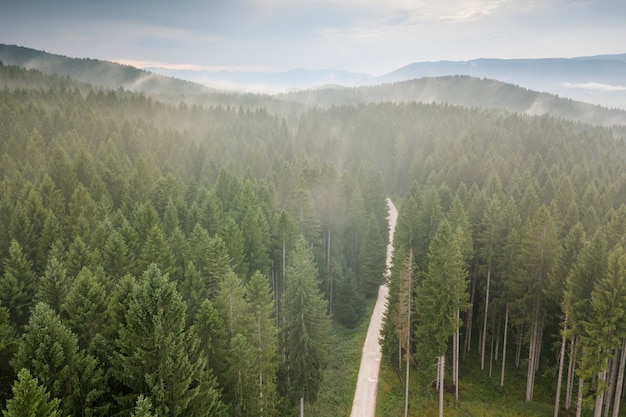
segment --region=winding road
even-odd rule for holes
[[[351,417],[374,417],[376,408],[377,388],[379,371],[382,354],[379,340],[382,327],[382,319],[387,307],[388,288],[386,284],[380,286],[377,300],[370,321],[367,334],[364,345],[355,394],[352,408]],[[384,275],[389,276],[393,250],[393,239],[398,212],[392,201],[388,197],[387,202],[389,210],[388,222],[389,226],[389,240],[387,248],[387,258],[386,260],[387,268]]]

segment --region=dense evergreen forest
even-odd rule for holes
[[[385,102],[316,108],[294,104],[292,114],[243,95],[239,104],[209,105],[167,101],[121,89],[107,90],[5,65],[0,69],[0,387],[5,416],[31,415],[236,416],[295,415],[301,402],[315,401],[324,364],[334,348],[326,343],[333,326],[355,327],[363,318],[364,300],[374,295],[383,278],[387,231],[385,198],[391,195],[400,209],[383,344],[386,359],[401,370],[404,361],[420,373],[420,390],[431,392],[437,369],[462,379],[457,364],[469,349],[479,349],[484,372],[499,364],[504,385],[507,366],[528,368],[526,400],[532,401],[536,373],[559,372],[560,407],[617,410],[623,387],[626,328],[626,204],[626,146],[613,130],[554,119],[451,105]]]

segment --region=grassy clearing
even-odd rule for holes
[[[368,300],[364,315],[360,324],[354,329],[348,329],[334,322],[328,366],[324,369],[322,383],[316,403],[305,405],[305,416],[310,417],[349,416],[351,411],[361,358],[363,346],[375,300]]]
[[[508,362],[504,388],[500,387],[500,362],[494,363],[492,376],[490,379],[487,365],[485,371],[481,371],[477,354],[473,352],[467,356],[465,364],[461,365],[459,392],[460,399],[457,403],[452,392],[445,392],[444,416],[465,417],[535,417],[552,415],[553,407],[555,380],[552,374],[537,374],[535,388],[534,401],[529,403],[524,402],[525,392],[526,370],[524,363],[518,369]],[[388,361],[382,360],[380,373],[376,416],[402,416],[404,412],[404,386],[395,370]],[[409,416],[414,417],[438,417],[438,398],[436,393],[418,389],[419,385],[414,371],[410,379]],[[451,375],[446,375],[447,382],[451,380]]]

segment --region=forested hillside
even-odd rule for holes
[[[257,106],[201,106],[183,102],[173,105],[121,89],[102,90],[32,71],[2,65],[0,100],[0,387],[8,416],[19,415],[20,407],[37,403],[44,414],[75,415],[243,416],[294,415],[301,400],[314,401],[322,380],[319,372],[333,348],[326,343],[332,325],[354,327],[361,319],[365,299],[377,293],[385,263],[387,195],[393,196],[401,209],[396,231],[395,266],[390,282],[391,297],[384,342],[386,359],[398,367],[404,358],[425,377],[411,390],[428,390],[437,358],[460,357],[470,347],[486,354],[482,361],[528,367],[527,400],[533,400],[533,376],[563,367],[563,399],[581,392],[588,408],[594,400],[611,405],[623,376],[619,353],[626,330],[625,261],[622,250],[626,231],[626,146],[610,129],[494,110],[435,104],[373,103],[294,111],[284,117]],[[411,325],[402,331],[403,311],[411,312]],[[20,79],[37,78],[32,87]]]

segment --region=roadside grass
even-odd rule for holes
[[[526,376],[526,363],[521,363],[519,369],[507,360],[504,388],[500,386],[501,361],[493,362],[492,378],[489,377],[489,363],[482,372],[477,352],[470,352],[460,369],[459,402],[455,401],[449,368],[446,377],[446,386],[444,410],[444,416],[471,417],[530,417],[549,416],[553,414],[554,389],[556,385],[556,373],[553,368],[547,373],[537,373],[533,402],[525,402]],[[404,416],[404,385],[394,367],[383,357],[379,380],[376,416]],[[409,417],[438,417],[438,396],[434,390],[420,389],[415,370],[411,369],[409,396]],[[568,416],[562,412],[560,416]]]
[[[333,332],[330,347],[329,361],[323,372],[323,377],[317,400],[312,404],[305,405],[305,416],[309,417],[350,416],[361,359],[363,346],[367,332],[371,315],[376,299],[367,300],[363,317],[357,327],[353,329],[348,329],[337,323],[333,322]]]

